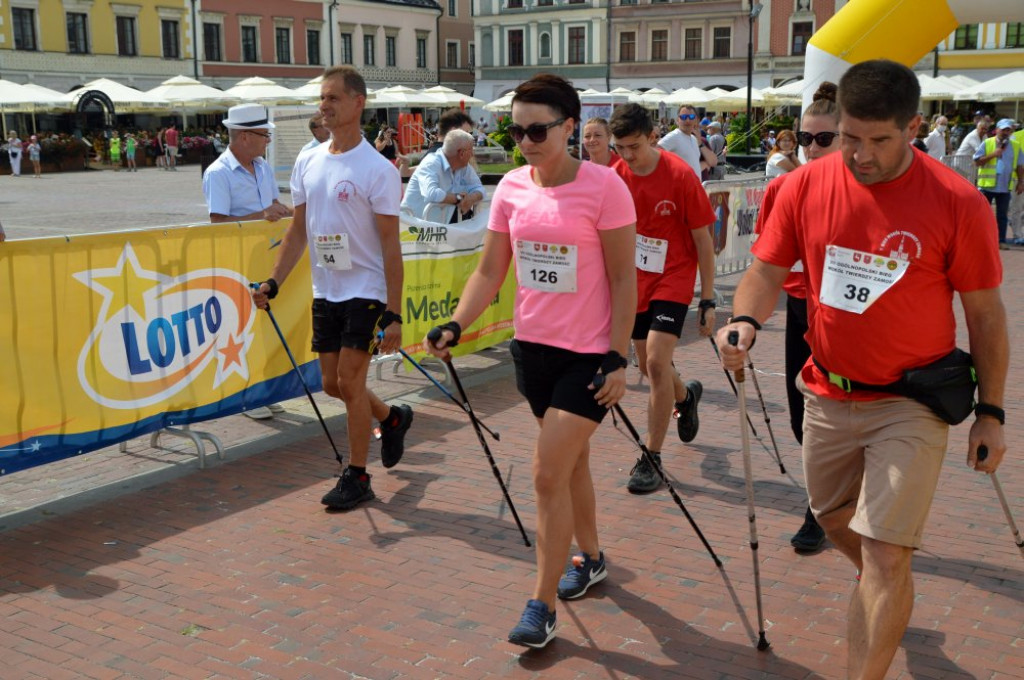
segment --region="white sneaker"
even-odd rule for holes
[[[243,412],[243,414],[252,419],[268,419],[273,418],[273,413],[269,408],[260,406]]]
[[[272,403],[266,407],[273,413],[283,413],[287,410],[281,404],[277,403]]]

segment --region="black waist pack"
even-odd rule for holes
[[[906,370],[899,384],[898,392],[928,407],[940,418],[951,425],[958,425],[971,414],[975,406],[975,392],[977,385],[977,379],[970,354],[956,347],[951,353],[928,365],[918,368]]]

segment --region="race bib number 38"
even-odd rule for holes
[[[577,246],[541,243],[532,241],[520,240],[516,244],[516,255],[519,284],[525,287],[545,292],[564,293],[577,293],[577,269],[578,259]]]
[[[909,266],[908,261],[850,249],[829,245],[826,252],[820,300],[825,305],[859,314],[863,313],[878,299],[902,278]]]
[[[317,235],[314,244],[316,255],[317,265],[324,268],[334,270],[350,270],[352,266],[348,238],[348,234]]]

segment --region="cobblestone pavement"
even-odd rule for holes
[[[413,405],[416,413],[402,464],[386,472],[370,454],[376,500],[347,513],[325,513],[319,497],[332,486],[337,466],[308,401],[286,401],[287,412],[265,422],[235,416],[197,425],[222,439],[228,453],[203,471],[182,443],[161,439],[174,450],[154,449],[145,439],[14,474],[0,480],[0,638],[4,678],[223,678],[520,679],[845,678],[845,618],[854,570],[832,546],[811,557],[794,554],[787,540],[800,525],[805,504],[797,445],[788,429],[782,373],[782,314],[761,333],[753,359],[787,473],[780,475],[750,380],[750,413],[760,436],[752,445],[768,653],[754,650],[757,625],[736,402],[707,342],[688,327],[676,350],[676,366],[705,385],[700,434],[690,446],[668,438],[663,458],[677,491],[725,566],[716,567],[665,489],[644,497],[626,494],[625,481],[639,451],[608,419],[591,442],[601,539],[609,561],[609,578],[580,601],[559,604],[557,638],[546,650],[525,652],[504,642],[532,589],[535,553],[524,545],[466,415],[416,373],[394,373],[386,364],[370,385],[382,395]],[[967,426],[955,429],[922,550],[914,558],[916,599],[913,617],[890,673],[892,679],[1024,678],[1024,616],[1021,561],[989,480],[963,466]],[[502,437],[490,447],[532,541],[536,510],[530,475],[535,423],[514,386],[506,350],[500,347],[456,362],[477,414]],[[1019,521],[1024,520],[1021,415],[1022,369],[1014,360],[1007,398],[1009,455],[999,475]],[[1024,253],[1007,251],[1005,291],[1013,342],[1021,337],[1024,302],[1014,293],[1024,282]],[[642,431],[647,390],[633,367],[624,409]],[[315,395],[339,446],[346,436],[343,410],[323,393]],[[728,300],[738,277],[719,283]]]

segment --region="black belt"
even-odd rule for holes
[[[823,366],[813,355],[811,358],[813,363],[823,375],[827,377],[828,381],[848,393],[855,390],[902,394],[902,380],[884,385],[874,385],[851,380],[845,377],[830,371]]]

